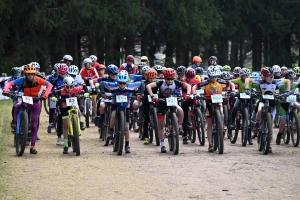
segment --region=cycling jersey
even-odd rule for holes
[[[90,67],[96,69],[96,66],[99,66],[101,64],[99,63],[96,61],[97,62],[93,62],[95,63]]]
[[[63,78],[60,77],[62,76],[58,76],[52,75],[46,80],[49,82],[53,85],[53,88],[61,88],[59,87],[63,86]],[[70,77],[70,75],[67,75],[67,77]]]
[[[103,94],[106,92],[110,92],[111,91],[104,87],[105,86],[101,83],[106,82],[117,82],[117,79],[110,79],[109,76],[105,76],[104,78],[99,78],[98,77],[97,82],[101,84],[99,84],[100,93]]]
[[[238,79],[231,80],[231,82],[237,85],[239,90],[239,92],[240,92],[244,93],[246,89],[245,86],[245,82],[246,81],[242,80],[242,78],[236,78]],[[249,84],[249,89],[251,92],[252,88],[252,84]]]
[[[271,94],[271,95],[275,93],[275,91],[278,85],[285,84],[286,84],[286,79],[274,79],[271,83],[267,83],[265,80],[259,79],[250,79],[250,82],[258,84],[260,87],[260,89],[262,93],[262,95],[267,94]]]
[[[189,82],[188,82],[186,78],[183,78],[182,81],[183,83],[187,83],[187,84],[191,85],[191,88],[195,85],[199,84],[201,82],[195,78],[193,79]],[[186,96],[187,92],[187,90],[188,89],[184,88],[182,90],[182,96]],[[190,95],[192,92],[193,91],[190,91]]]
[[[80,75],[76,75],[74,79],[74,85],[77,86],[84,84],[84,80],[82,79]]]
[[[123,63],[120,67],[119,69],[119,73],[121,70],[125,70],[129,73],[127,74],[136,74],[136,68],[134,64],[133,63],[130,67],[127,63]]]
[[[158,96],[159,98],[163,98],[170,97],[172,95],[178,95],[177,91],[179,90],[177,89],[183,87],[187,84],[180,81],[176,80],[175,79],[171,85],[167,85],[165,81],[160,81],[156,83],[157,87],[159,90]]]
[[[222,94],[222,91],[227,85],[226,81],[225,81],[221,79],[216,80],[218,81],[213,82],[209,80],[204,81],[198,84],[197,85],[198,89],[201,88],[204,90],[206,96],[207,95],[208,95],[207,98],[209,100],[211,100],[211,95],[218,94]]]
[[[194,64],[190,66],[190,67],[196,71],[196,69],[198,66]]]
[[[21,91],[21,87],[17,85],[14,85],[11,90],[14,91]],[[19,78],[21,77],[12,77],[8,79],[5,81],[10,82]]]
[[[84,67],[84,68],[81,69],[80,74],[80,75],[84,81],[87,86],[90,86],[89,80],[94,79],[99,77],[97,72],[96,72],[95,68],[92,68],[88,70],[88,69]]]

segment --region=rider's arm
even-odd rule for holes
[[[143,96],[145,90],[145,86],[144,82],[141,82],[141,84],[138,89],[139,95]]]
[[[20,77],[22,78],[19,78],[15,80],[8,82],[4,87],[3,91],[8,91],[9,89],[10,88],[15,85],[22,85],[24,82],[25,78],[24,77]]]
[[[148,84],[146,87],[147,90],[149,95],[152,96],[153,96],[152,88],[157,87],[157,83],[155,82],[151,82],[153,83]]]
[[[248,89],[249,91],[249,85],[251,78],[246,78],[245,81],[245,89],[247,90]]]
[[[190,95],[191,87],[192,86],[186,83],[182,83],[182,88],[186,88],[187,92],[187,95]]]
[[[95,88],[95,83],[100,82],[101,78],[95,78],[90,80],[89,79],[90,86],[93,88],[91,89]]]
[[[291,85],[291,83],[289,79],[286,79],[286,83],[287,87],[286,85],[286,91],[290,91]]]
[[[235,89],[235,84],[231,82],[229,82],[230,84],[231,91],[234,91]]]

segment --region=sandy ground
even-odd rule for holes
[[[48,134],[46,131],[49,119],[42,113],[39,135],[41,139],[37,144],[38,155],[29,155],[29,148],[26,148],[24,155],[20,157],[15,156],[15,150],[13,146],[13,137],[9,135],[3,139],[6,151],[3,159],[5,163],[4,180],[8,184],[7,190],[0,192],[5,196],[1,199],[28,199],[32,200],[39,199],[78,199],[82,200],[89,199],[273,199],[299,199],[300,158],[300,149],[289,144],[278,146],[273,144],[273,153],[266,156],[257,150],[256,139],[253,146],[242,147],[240,137],[235,144],[231,144],[229,140],[225,138],[225,151],[223,155],[207,152],[207,144],[202,148],[197,140],[194,144],[183,145],[180,136],[180,153],[174,156],[172,152],[161,154],[160,149],[153,144],[144,146],[137,133],[131,132],[131,154],[125,154],[118,156],[112,150],[112,146],[105,147],[99,137],[97,129],[94,125],[84,131],[80,139],[81,145],[81,156],[76,156],[72,152],[67,155],[62,154],[62,146],[55,145],[56,139],[56,133]]]

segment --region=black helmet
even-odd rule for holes
[[[182,66],[179,66],[176,71],[178,75],[179,74],[184,74],[186,70],[186,67]]]
[[[202,67],[197,67],[196,70],[196,75],[203,75],[203,71],[204,71]]]

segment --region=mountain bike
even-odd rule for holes
[[[156,103],[152,101],[152,99],[149,94],[148,96],[148,100],[150,103],[150,108],[148,113],[145,114],[149,114],[149,123],[148,127],[149,135],[149,143],[152,143],[153,141],[153,137],[155,134],[155,138],[156,146],[160,146],[160,141],[158,135],[158,127],[157,110]],[[154,135],[153,133],[154,131]]]
[[[93,114],[92,102],[91,95],[85,97],[83,97],[84,105],[84,107],[83,114],[85,118],[86,127],[89,128],[90,119],[92,118]],[[89,93],[91,90],[92,89],[89,89]]]
[[[106,99],[102,100],[105,102],[105,113],[103,121],[103,124],[98,126],[100,131],[100,139],[101,137],[104,142],[105,140],[105,146],[108,146],[109,142],[108,134],[110,127],[111,112],[112,102],[112,98],[113,98],[111,93],[105,93],[106,95]]]
[[[131,96],[130,101],[130,105],[129,112],[130,110],[129,117],[129,129],[130,131],[132,127],[133,129],[134,132],[139,132],[139,121],[138,121],[139,119],[134,117],[133,110],[133,103],[136,98],[136,96]]]

